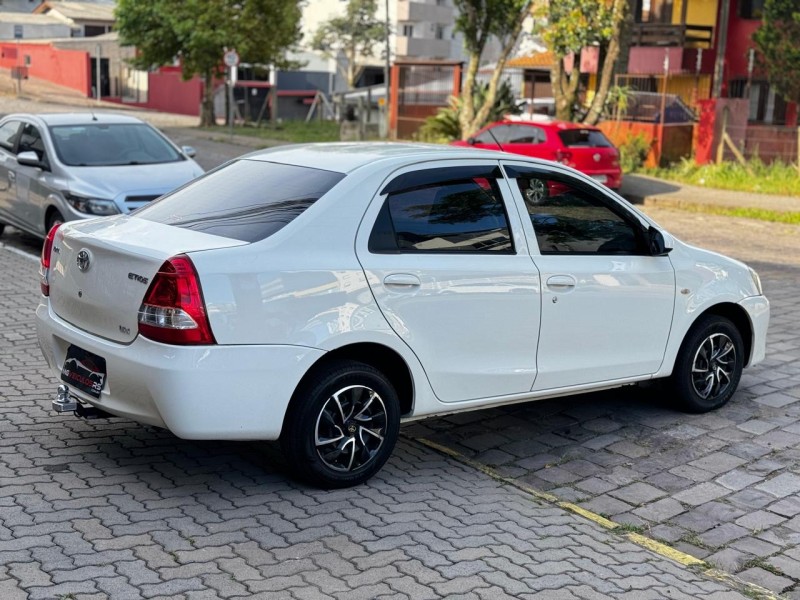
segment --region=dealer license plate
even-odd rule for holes
[[[96,398],[100,397],[106,378],[106,363],[105,359],[71,344],[67,349],[67,353],[61,374],[61,379],[78,389]]]

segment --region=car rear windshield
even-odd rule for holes
[[[558,134],[563,144],[568,147],[613,147],[613,145],[601,131],[592,129],[570,129],[558,132]]]
[[[113,166],[155,164],[181,161],[186,159],[164,137],[151,127],[143,123],[93,123],[83,124],[50,126],[50,130],[54,146],[59,159],[63,164],[70,166]]]
[[[152,221],[248,242],[254,242],[267,238],[291,222],[344,178],[344,174],[320,169],[253,160],[238,160],[208,174],[186,186],[134,212],[135,216]]]

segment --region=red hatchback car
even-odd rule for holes
[[[619,162],[619,152],[602,132],[594,127],[563,121],[530,121],[509,119],[492,123],[484,127],[473,137],[465,141],[455,141],[450,145],[463,146],[471,145],[477,148],[497,150],[556,161],[579,170],[614,190],[619,190],[622,182],[622,172]]]

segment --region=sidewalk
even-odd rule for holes
[[[800,198],[705,188],[672,181],[667,181],[644,175],[626,174],[623,180],[621,195],[634,204],[652,205],[675,208],[691,208],[701,205],[710,205],[722,208],[756,208],[781,212],[800,212]]]

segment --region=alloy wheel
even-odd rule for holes
[[[352,472],[368,464],[377,454],[384,442],[387,423],[386,408],[382,399],[374,389],[361,385],[350,385],[335,392],[325,401],[317,418],[315,430],[315,448],[320,459],[327,467],[340,472]]]
[[[701,399],[707,399],[720,396],[726,392],[731,385],[736,362],[736,347],[728,335],[721,333],[716,333],[709,336],[701,343],[696,352],[692,364],[692,383],[694,390]]]

